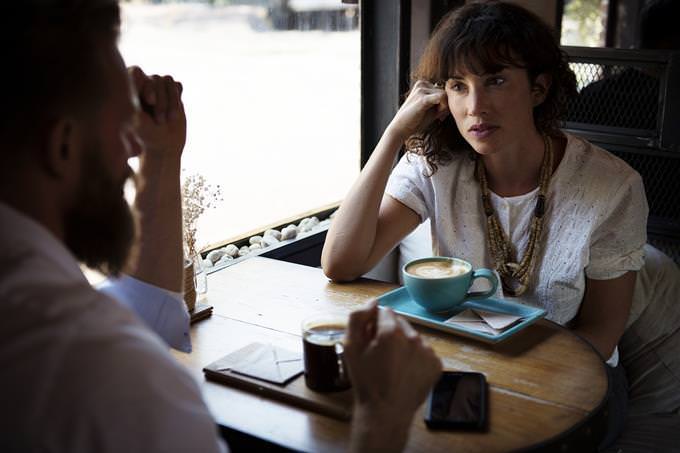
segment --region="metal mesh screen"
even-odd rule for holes
[[[581,62],[573,62],[569,64],[577,77],[578,95],[569,101],[566,122],[584,123],[589,125],[651,131],[655,132],[659,130],[660,88],[659,75],[662,67],[644,67],[622,64],[600,64]]]
[[[650,215],[680,225],[680,158],[672,158],[640,153],[613,152],[641,174],[643,179],[650,210]]]

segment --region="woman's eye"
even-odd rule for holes
[[[505,81],[506,80],[502,77],[493,77],[489,79],[489,85],[502,85]]]
[[[453,82],[450,86],[450,89],[455,92],[461,91],[464,87],[463,84],[457,82]]]

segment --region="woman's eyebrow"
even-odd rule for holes
[[[508,67],[503,67],[499,69],[494,71],[485,71],[480,74],[472,73],[474,75],[478,77],[485,77],[499,75],[503,73],[507,68]],[[464,80],[465,76],[471,73],[467,73],[464,75],[460,73],[455,73],[447,78],[457,80]]]

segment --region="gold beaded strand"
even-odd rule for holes
[[[549,136],[543,135],[545,150],[539,176],[539,189],[530,228],[528,244],[520,263],[516,262],[516,253],[511,243],[502,228],[491,203],[484,165],[481,158],[477,159],[476,170],[482,193],[482,202],[487,222],[487,238],[489,247],[502,283],[503,291],[510,296],[520,296],[527,290],[534,263],[540,247],[540,240],[544,222],[544,216],[546,209],[547,191],[552,173],[553,159],[552,145]]]

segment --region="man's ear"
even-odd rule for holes
[[[79,124],[73,118],[61,118],[53,123],[51,127],[44,147],[43,156],[43,162],[48,173],[54,177],[59,179],[67,177],[75,171],[78,171],[77,166],[80,162],[79,158],[81,141],[80,137],[81,133]]]
[[[532,96],[533,106],[535,107],[543,103],[546,98],[551,85],[551,77],[547,74],[544,73],[537,76],[533,83],[532,90]]]

